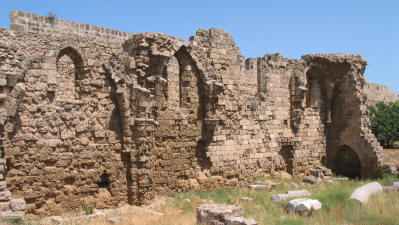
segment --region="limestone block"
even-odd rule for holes
[[[351,200],[355,200],[362,204],[368,203],[367,202],[368,200],[370,195],[381,192],[383,191],[383,187],[377,182],[372,182],[365,185],[356,188],[350,197]]]
[[[10,205],[8,201],[4,202],[0,202],[0,211],[7,211],[11,210]]]
[[[322,180],[318,177],[316,177],[312,175],[304,177],[303,181],[311,184],[316,184],[316,183],[321,181]]]
[[[286,206],[286,209],[288,213],[296,213],[300,215],[307,215],[310,211],[314,210],[318,210],[322,208],[322,204],[317,200],[305,198],[297,198],[299,199],[294,199],[289,202]]]
[[[214,224],[213,221],[217,221],[224,222],[227,218],[232,217],[242,217],[243,213],[243,211],[240,207],[232,205],[212,204],[201,204],[203,205],[199,205],[196,209],[197,213],[197,223],[205,225],[210,225]]]
[[[10,206],[13,211],[25,211],[26,207],[26,205],[25,200],[21,199],[12,199],[10,202]]]
[[[6,189],[7,187],[6,181],[0,181],[0,191],[2,191]]]
[[[112,217],[106,220],[108,224],[113,224],[126,223],[130,223],[131,221],[131,219],[123,217]]]
[[[0,191],[0,201],[7,201],[11,200],[11,192],[9,190],[5,189],[6,190]]]
[[[256,220],[249,218],[251,219],[247,219],[242,217],[232,217],[227,219],[225,225],[258,225],[257,221],[254,221]]]
[[[274,183],[272,184],[253,184],[249,185],[249,188],[253,190],[270,190],[274,188],[278,185],[280,184]]]
[[[24,217],[25,213],[22,211],[4,211],[0,212],[0,218],[8,220],[22,220]]]
[[[65,224],[69,222],[69,219],[64,219],[63,217],[59,216],[52,216],[51,219],[51,221],[57,224]]]
[[[310,196],[311,194],[309,191],[305,190],[295,190],[293,191],[288,191],[287,193],[281,194],[276,194],[272,195],[270,200],[273,202],[280,202],[292,197],[301,197]]]

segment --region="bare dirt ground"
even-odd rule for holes
[[[383,162],[388,164],[392,164],[396,166],[399,166],[399,149],[383,149],[382,153],[383,157]]]

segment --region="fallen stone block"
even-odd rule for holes
[[[274,188],[280,184],[276,183],[273,183],[271,184],[253,184],[249,185],[249,188],[252,190],[270,190]]]
[[[212,204],[205,204],[197,206],[197,223],[204,225],[256,225],[258,224],[255,220],[251,219],[242,218],[243,211],[240,207],[232,205]]]
[[[381,192],[383,191],[383,187],[377,182],[372,182],[365,185],[356,188],[350,197],[351,200],[355,200],[363,204],[367,203],[368,200],[370,195]]]
[[[386,193],[391,193],[396,191],[394,187],[392,186],[383,186],[383,192]]]
[[[199,205],[196,209],[197,213],[197,221],[199,224],[208,225],[212,225],[211,221],[215,220],[218,221],[224,222],[228,217],[242,217],[243,213],[243,211],[240,207],[232,205],[212,204],[201,204],[203,205]]]
[[[252,198],[246,197],[240,197],[239,201],[240,200],[242,202],[251,202],[254,200]]]
[[[394,182],[393,184],[393,188],[397,191],[399,191],[399,182]]]
[[[307,183],[313,184],[317,184],[316,183],[321,181],[321,179],[312,175],[304,177],[303,181]]]
[[[286,206],[286,209],[288,213],[296,213],[304,216],[309,214],[309,212],[321,209],[322,207],[322,205],[318,200],[305,198],[297,198],[299,199],[294,199],[289,202]]]
[[[287,193],[281,194],[276,194],[272,195],[270,200],[273,202],[280,202],[292,197],[301,197],[310,196],[311,194],[309,191],[305,190],[295,190],[293,191],[288,191]]]
[[[333,179],[332,177],[333,181],[347,181],[350,179],[346,177],[333,177]]]
[[[25,213],[22,211],[3,211],[1,212],[0,213],[0,218],[7,220],[23,220]]]
[[[51,216],[51,221],[57,224],[65,224],[69,222],[69,219],[64,219],[63,217],[59,216],[53,216],[52,218]]]
[[[275,194],[271,196],[270,200],[273,202],[280,202],[285,200],[289,198],[288,194],[284,193],[286,194]]]
[[[106,220],[108,222],[106,223],[113,224],[126,223],[130,223],[131,221],[131,219],[123,217],[112,217]]]
[[[228,218],[225,224],[228,225],[258,225],[257,221],[254,221],[256,220],[249,218],[251,219],[247,219],[240,217],[230,217],[232,218]]]

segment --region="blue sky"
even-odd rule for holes
[[[161,32],[187,39],[196,32],[197,28],[205,28],[218,27],[230,32],[245,57],[255,57],[278,52],[289,58],[298,58],[302,55],[310,53],[360,53],[369,63],[364,76],[368,81],[389,85],[395,92],[399,93],[399,28],[399,0],[393,0],[266,0],[262,1],[210,0],[185,1],[181,0],[148,0],[132,1],[110,0],[70,0],[66,1],[58,0],[2,0],[0,11],[0,27],[9,27],[9,11],[13,9],[46,15],[50,12],[55,13],[58,18],[116,29],[134,33],[140,31]]]

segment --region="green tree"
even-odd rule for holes
[[[369,115],[371,123],[371,129],[374,134],[379,142],[386,148],[391,148],[394,141],[399,140],[399,101],[393,104],[386,104],[382,102],[377,103],[376,106],[368,106],[369,111]]]

